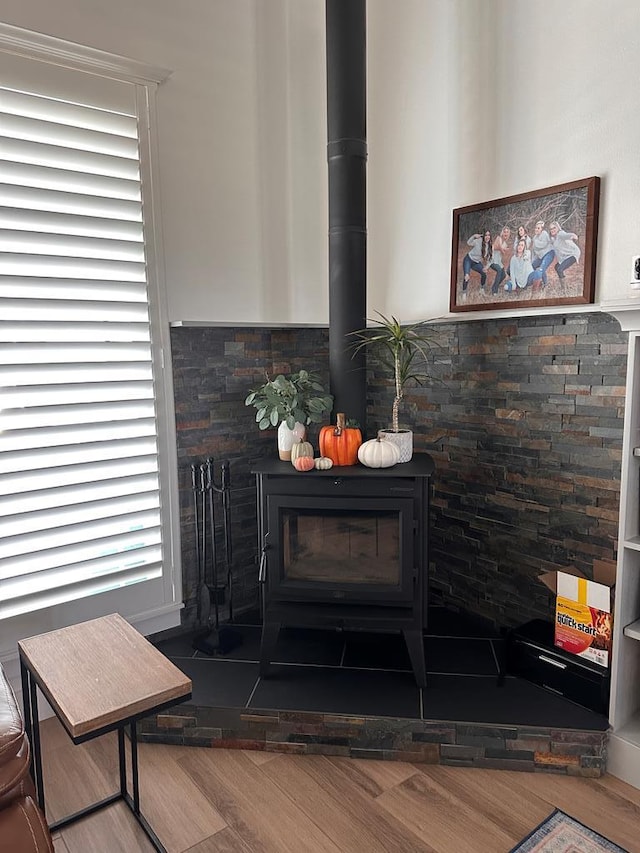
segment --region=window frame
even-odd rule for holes
[[[178,625],[183,607],[177,451],[169,327],[161,227],[156,110],[157,88],[172,74],[169,70],[0,22],[0,52],[25,59],[86,73],[88,83],[91,76],[118,80],[133,86],[138,120],[141,182],[144,208],[143,230],[147,272],[148,301],[157,423],[163,550],[163,577],[114,590],[2,620],[0,624],[0,662],[17,663],[16,639],[118,611],[144,633],[152,633]]]

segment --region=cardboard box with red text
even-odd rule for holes
[[[612,591],[615,581],[615,565],[601,564],[594,571],[594,580],[588,580],[577,570],[572,567],[543,574],[538,578],[556,595],[554,645],[559,648],[607,668],[611,662],[613,603]]]

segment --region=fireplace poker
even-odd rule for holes
[[[199,515],[198,485],[197,480],[197,466],[192,463],[190,467],[191,477],[191,483],[193,499],[194,521],[194,536],[195,548],[194,548],[198,582],[197,620],[200,625],[201,622],[201,612],[200,589],[203,582],[200,546]]]
[[[232,564],[232,548],[230,502],[230,466],[228,461],[224,460],[221,464],[221,484],[219,489],[214,486],[221,496],[223,515],[224,547],[225,562],[227,571],[227,585],[229,608],[229,622],[233,621],[234,592],[233,587]],[[219,631],[220,651],[224,654],[243,643],[243,637],[239,631],[228,626],[223,626]]]
[[[198,491],[201,496],[201,545],[200,552],[201,564],[199,598],[199,622],[202,627],[208,627],[211,607],[210,600],[210,593],[206,578],[207,550],[206,509],[206,475],[205,466],[201,464],[198,471]]]
[[[201,536],[202,534],[202,585],[201,589],[203,614],[202,615],[202,624],[207,627],[209,624],[211,608],[210,593],[209,587],[207,583],[207,537],[206,514],[207,495],[206,486],[206,469],[204,464],[201,464],[199,472],[200,476],[199,485],[202,496],[202,503],[201,507],[202,515]]]
[[[233,622],[233,603],[234,597],[233,593],[232,556],[231,519],[230,494],[230,469],[229,462],[225,460],[221,464],[221,486],[223,510],[225,559],[227,571],[227,584],[229,599],[229,620]]]
[[[209,510],[209,522],[211,543],[212,584],[214,592],[214,599],[215,617],[214,628],[217,633],[219,626],[218,576],[217,573],[217,555],[215,529],[215,519],[214,494],[215,488],[213,480],[213,461],[210,457],[206,463],[206,492],[208,500]]]
[[[222,463],[221,487],[216,486],[213,471],[213,459],[209,458],[201,467],[201,482],[203,494],[202,519],[203,537],[203,576],[206,575],[206,514],[207,510],[211,541],[212,582],[214,591],[214,606],[215,620],[213,628],[209,625],[209,631],[194,636],[193,647],[207,655],[226,654],[243,642],[242,635],[238,631],[228,627],[219,625],[218,577],[217,552],[215,541],[215,493],[221,494],[224,516],[225,559],[227,564],[227,582],[229,586],[229,615],[232,619],[231,565],[230,560],[231,548],[228,493],[229,485],[228,462]],[[210,612],[210,597],[207,585],[208,619]]]

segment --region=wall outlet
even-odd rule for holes
[[[637,256],[632,256],[631,273],[631,282],[633,283],[637,282],[639,284],[636,286],[640,286],[640,255],[635,255]]]

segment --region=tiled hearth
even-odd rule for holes
[[[416,687],[404,642],[399,635],[283,628],[269,679],[258,674],[260,629],[257,618],[243,617],[235,627],[244,642],[222,658],[193,651],[191,634],[158,641],[159,648],[193,679],[193,700],[142,722],[140,739],[193,746],[234,747],[307,754],[316,753],[510,769],[543,770],[583,776],[598,776],[605,770],[607,719],[520,678],[499,676],[505,641],[477,623],[442,608],[430,608],[425,644],[428,680],[426,690]]]

